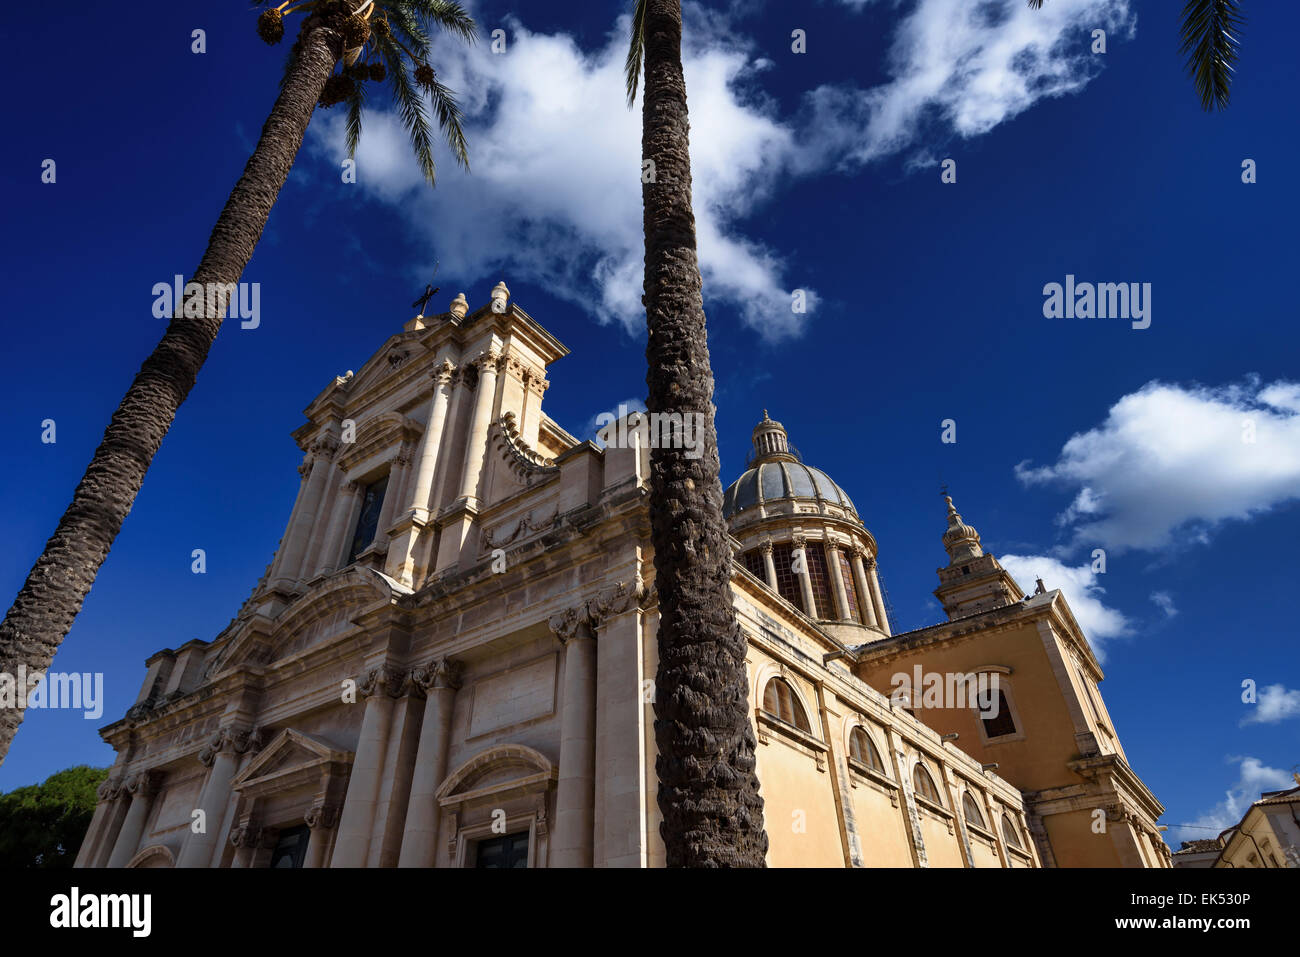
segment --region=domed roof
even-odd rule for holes
[[[724,493],[723,514],[727,519],[739,511],[778,500],[800,498],[821,498],[838,505],[856,515],[856,509],[846,493],[822,470],[798,462],[763,462],[747,470]]]
[[[824,472],[801,462],[789,446],[785,429],[781,424],[770,419],[764,409],[764,418],[753,431],[754,450],[752,466],[727,488],[724,494],[723,515],[728,519],[742,511],[759,505],[794,499],[819,499],[839,507],[857,517],[856,509],[847,494]]]

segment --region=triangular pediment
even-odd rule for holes
[[[350,767],[354,757],[353,752],[339,749],[326,742],[294,729],[284,729],[233,780],[232,789],[251,796],[268,791],[281,790],[337,774]]]

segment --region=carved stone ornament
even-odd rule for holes
[[[384,667],[370,671],[358,689],[362,697],[367,698],[379,693],[385,693],[393,697],[400,697],[407,675],[400,671],[385,665]]]
[[[309,828],[314,829],[321,828],[328,829],[332,828],[337,824],[340,814],[338,806],[332,805],[319,804],[311,807],[304,815],[304,821]]]
[[[461,685],[461,677],[462,667],[461,663],[444,656],[422,667],[414,669],[411,673],[413,679],[426,693],[430,690],[439,689],[458,689]]]

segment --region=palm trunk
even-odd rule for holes
[[[160,342],[144,363],[116,411],[68,507],[0,627],[0,673],[17,677],[19,664],[29,672],[46,670],[76,617],[134,501],[149,466],[220,330],[228,296],[221,293],[209,298],[204,318],[181,318],[179,305]],[[190,281],[211,289],[238,282],[263,231],[271,209],[291,169],[322,88],[342,52],[340,35],[322,19],[313,15],[303,24],[293,61],[255,149],[217,221],[204,254]],[[24,714],[18,707],[0,707],[0,763],[4,758]]]
[[[668,866],[764,867],[767,844],[755,765],[756,739],[749,719],[744,639],[735,616],[730,583],[732,559],[724,520],[712,399],[713,393],[691,200],[689,121],[680,51],[682,22],[679,0],[648,0],[644,22],[643,158],[654,160],[655,182],[643,183],[649,411],[704,416],[704,455],[687,459],[683,449],[659,448],[651,450],[651,525],[660,618],[655,702],[658,794]]]

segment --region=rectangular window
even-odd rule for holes
[[[792,543],[783,543],[774,545],[773,552],[778,593],[785,599],[802,611],[808,611],[804,606],[802,590],[797,577],[793,570]]]
[[[270,863],[270,868],[302,868],[308,843],[310,838],[310,830],[305,824],[292,828],[282,829],[279,833],[276,844],[273,850]]]
[[[478,841],[475,848],[475,868],[486,869],[528,868],[529,833],[523,831],[519,833]]]
[[[749,572],[757,577],[760,581],[767,582],[766,569],[764,557],[761,550],[753,549],[742,554],[741,559],[744,566]]]
[[[378,530],[378,524],[389,476],[384,477],[366,487],[363,493],[361,509],[345,565],[350,565],[356,560],[360,553],[371,545]]]
[[[1004,691],[998,690],[998,709],[996,715],[982,719],[986,736],[991,739],[997,737],[1015,734],[1017,730]]]
[[[819,544],[808,543],[805,548],[807,566],[815,608],[814,615],[817,619],[831,619],[836,617],[832,609],[829,581],[829,571],[823,546]]]
[[[850,562],[844,551],[840,549],[838,553],[842,580],[843,580],[850,618],[856,622],[861,622],[856,586],[852,572]]]

